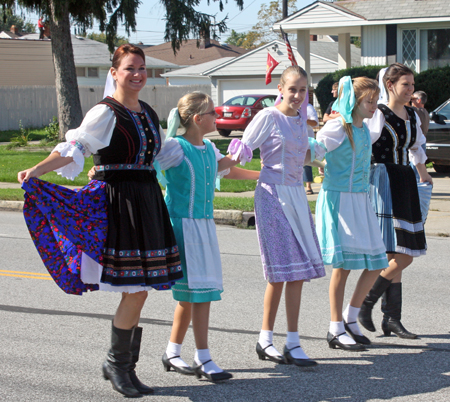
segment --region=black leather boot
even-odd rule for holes
[[[364,328],[371,332],[375,332],[375,327],[372,320],[372,313],[373,307],[378,300],[382,295],[391,282],[380,275],[375,282],[372,288],[369,292],[364,301],[361,307],[358,317],[359,321]]]
[[[140,327],[134,327],[134,336],[132,341],[131,350],[132,357],[131,360],[131,364],[129,374],[132,383],[137,390],[142,394],[146,395],[154,393],[154,390],[141,382],[138,378],[135,371],[136,365],[139,359],[141,341],[142,337],[142,333],[143,329]]]
[[[382,309],[384,316],[382,322],[382,329],[385,336],[390,336],[392,332],[401,338],[408,339],[416,339],[417,335],[410,332],[405,329],[401,322],[402,296],[402,283],[392,283],[386,290],[384,296],[383,294]]]
[[[141,397],[142,395],[134,386],[131,381],[129,373],[131,370],[132,360],[131,347],[133,339],[134,329],[129,330],[125,330],[117,328],[112,323],[111,342],[111,347],[107,354],[106,360],[103,364],[103,375],[106,380],[110,380],[114,389],[120,393],[128,397]]]

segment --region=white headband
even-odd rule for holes
[[[387,67],[382,69],[379,72],[379,82],[380,94],[378,102],[378,104],[383,104],[387,105],[389,100],[389,97],[384,84],[383,80]]]
[[[105,86],[103,97],[104,98],[108,97],[109,96],[111,97],[114,93],[116,90],[116,82],[113,78],[111,72],[111,68],[108,73],[106,81]]]

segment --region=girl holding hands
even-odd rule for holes
[[[364,345],[370,344],[370,340],[362,334],[356,322],[360,308],[368,291],[372,286],[382,269],[388,266],[380,229],[369,199],[369,177],[372,142],[369,130],[363,120],[372,118],[377,108],[379,89],[376,81],[365,77],[352,79],[348,75],[340,80],[338,98],[333,107],[339,112],[341,117],[330,121],[318,132],[315,153],[316,159],[322,159],[324,155],[326,160],[324,181],[317,201],[316,212],[316,226],[324,263],[333,266],[329,292],[331,319],[327,340],[330,347],[353,351],[365,350]],[[343,313],[343,304],[346,282],[351,270],[363,270],[349,304]]]
[[[256,224],[261,253],[265,279],[268,281],[264,298],[264,308],[262,328],[256,347],[256,352],[261,360],[267,359],[277,363],[301,366],[313,366],[317,363],[309,358],[301,347],[298,331],[298,323],[303,282],[324,276],[325,272],[311,214],[303,185],[303,165],[309,161],[309,145],[306,124],[307,89],[308,83],[306,71],[297,66],[287,68],[282,74],[278,88],[284,100],[276,106],[266,108],[259,113],[245,130],[242,141],[234,139],[229,146],[228,165],[233,165],[240,161],[242,165],[251,160],[253,150],[259,148],[264,163],[255,192],[255,206]],[[283,355],[273,346],[273,332],[277,311],[285,282],[286,294],[287,335]]]

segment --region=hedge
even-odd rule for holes
[[[450,98],[450,65],[443,67],[430,69],[415,75],[415,90],[421,90],[427,93],[428,99],[426,106],[427,111],[431,111]],[[361,66],[348,69],[338,70],[332,73],[327,74],[318,84],[314,91],[319,103],[323,114],[331,101],[334,100],[331,91],[333,83],[339,81],[340,78],[346,75],[353,77],[358,77],[365,76],[371,78],[376,78],[378,71],[385,66]]]

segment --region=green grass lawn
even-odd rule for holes
[[[29,133],[28,141],[40,141],[46,138],[45,128],[30,128],[28,129]],[[5,131],[0,131],[0,142],[9,142],[13,136],[14,137],[21,135],[21,134],[20,130],[3,130]]]

